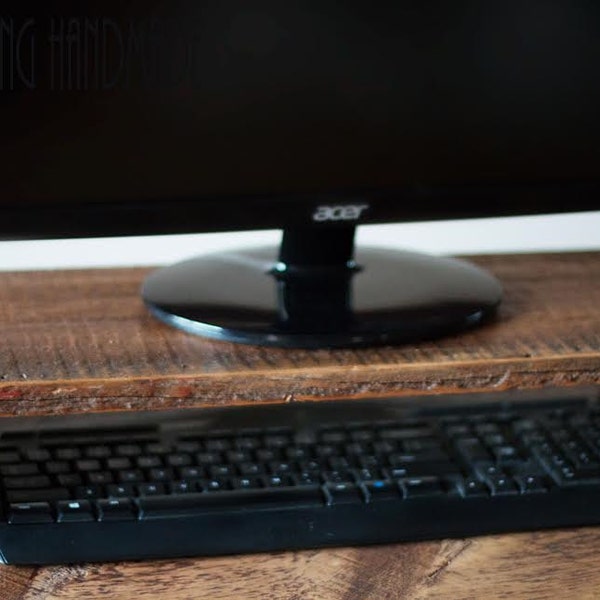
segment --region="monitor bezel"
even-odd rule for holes
[[[377,190],[331,191],[312,195],[296,194],[235,195],[188,198],[166,198],[162,200],[140,200],[124,199],[119,202],[84,201],[63,203],[59,202],[0,204],[0,239],[7,240],[103,237],[275,229],[304,226],[373,224],[545,214],[600,210],[600,180],[581,182],[530,182],[522,184],[459,185],[444,187],[415,186],[397,190]],[[336,209],[331,218],[317,218],[324,207]]]

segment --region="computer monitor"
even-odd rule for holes
[[[74,3],[49,0],[45,4],[5,1],[0,16],[0,238],[7,239],[126,235],[273,228],[283,229],[282,246],[192,260],[155,272],[145,283],[141,294],[150,310],[163,321],[192,332],[226,340],[286,346],[333,347],[423,339],[473,326],[492,316],[500,300],[501,286],[494,278],[467,263],[406,252],[354,249],[355,226],[370,223],[600,209],[600,77],[600,5],[590,0],[400,1],[375,3],[321,0],[248,2],[207,0],[139,0]]]

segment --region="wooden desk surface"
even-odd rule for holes
[[[311,398],[359,397],[575,385],[600,384],[600,253],[569,254],[480,257],[473,260],[494,272],[505,285],[505,299],[497,320],[483,328],[439,341],[392,348],[326,351],[264,349],[202,340],[167,328],[147,315],[137,294],[145,269],[0,274],[0,415],[45,414],[269,402],[296,402]],[[299,600],[410,598],[600,598],[600,579],[597,554],[600,550],[600,529],[580,529],[364,548],[345,548],[219,558],[75,566],[51,568],[0,567],[0,600],[28,598],[178,598],[243,599],[265,598]]]

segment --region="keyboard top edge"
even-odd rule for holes
[[[563,403],[594,404],[600,399],[600,387],[584,387],[454,393],[450,394],[416,394],[388,397],[375,396],[371,398],[347,398],[335,400],[311,400],[281,403],[251,405],[140,411],[122,411],[102,413],[75,413],[64,415],[52,415],[17,417],[0,417],[0,436],[12,436],[22,432],[33,432],[50,436],[57,432],[68,433],[75,430],[100,429],[110,431],[115,428],[142,433],[154,428],[157,422],[161,424],[161,428],[185,429],[192,428],[214,431],[229,429],[269,428],[288,425],[295,427],[308,421],[336,424],[365,420],[395,420],[399,418],[435,418],[449,414],[456,415],[462,412],[472,412],[475,407],[480,408],[486,412],[505,412],[512,408],[526,409],[550,409]]]

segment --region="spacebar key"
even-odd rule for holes
[[[288,508],[304,506],[325,506],[325,499],[319,486],[300,486],[284,488],[266,488],[246,490],[228,491],[166,496],[150,496],[138,499],[139,513],[139,519],[148,519],[169,517],[190,516],[213,511],[246,510],[258,510],[262,508]]]

